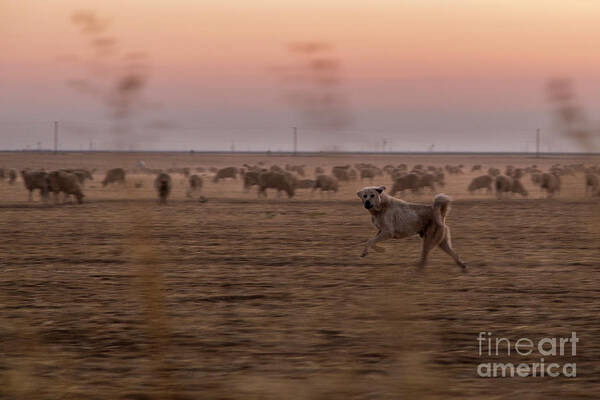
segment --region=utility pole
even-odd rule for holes
[[[93,141],[91,138],[89,141],[89,151],[93,151]]]
[[[293,127],[293,153],[295,157],[297,154],[297,127]]]
[[[56,154],[58,150],[58,133],[59,125],[58,121],[54,121],[54,153]]]
[[[539,158],[540,148],[540,131],[539,127],[536,131],[536,158]]]

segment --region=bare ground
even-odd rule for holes
[[[599,200],[584,198],[581,176],[566,179],[564,192],[558,199],[540,199],[534,191],[529,198],[498,201],[486,195],[468,196],[464,190],[473,175],[449,177],[444,191],[456,198],[448,219],[455,248],[470,267],[463,273],[444,252],[434,250],[428,268],[417,269],[419,238],[385,242],[386,253],[371,252],[366,258],[359,258],[362,243],[375,233],[368,216],[353,193],[368,182],[347,184],[333,199],[302,193],[295,200],[257,200],[255,193],[243,193],[240,181],[205,186],[206,204],[184,198],[183,177],[175,178],[176,188],[169,206],[157,206],[149,176],[132,177],[126,187],[100,188],[100,174],[87,186],[85,205],[28,203],[21,183],[13,187],[0,184],[0,398],[47,399],[265,399],[296,398],[339,399],[454,398],[458,399],[549,398],[596,398],[600,390],[600,327],[597,320],[600,301]],[[570,336],[574,330],[579,338],[576,357],[545,357],[545,362],[577,362],[577,377],[478,378],[477,365],[482,362],[539,362],[540,355],[479,357],[477,335],[481,331],[512,339]],[[1,160],[6,166],[65,167],[94,164],[99,168],[130,164],[136,156],[122,155],[57,158],[9,154]],[[572,161],[488,158],[462,160],[465,165],[480,161],[492,165],[568,162]],[[195,154],[192,164],[225,166],[233,160]],[[358,160],[315,158],[301,162],[326,166]],[[152,162],[163,168],[174,166],[172,155],[152,155]],[[395,162],[457,163],[458,158],[430,158],[428,162],[413,158]],[[412,200],[430,202],[433,194],[427,193]],[[144,185],[137,191],[132,186],[136,179]],[[388,159],[369,160],[383,165]]]

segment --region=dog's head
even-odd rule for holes
[[[369,210],[379,211],[381,209],[382,201],[382,197],[381,195],[385,189],[385,186],[373,187],[375,186],[368,186],[370,187],[365,187],[356,193],[363,203],[364,207]]]

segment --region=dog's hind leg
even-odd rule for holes
[[[422,243],[421,258],[419,263],[419,267],[423,267],[426,265],[429,252],[437,245],[441,242],[444,236],[444,227],[433,223],[425,230]]]
[[[466,268],[466,264],[462,261],[457,253],[452,249],[450,231],[448,227],[445,227],[445,233],[444,237],[440,243],[439,242],[439,247],[453,258],[457,265],[461,266],[462,268]]]
[[[369,248],[372,247],[378,251],[381,251],[382,249],[374,245],[377,243],[384,240],[391,238],[391,235],[388,233],[380,230],[375,236],[375,237],[367,241],[366,245],[361,255],[361,257],[365,257],[368,253]]]
[[[385,248],[377,246],[378,245],[372,245],[371,248],[376,251],[379,252],[385,253],[383,252],[385,252]]]

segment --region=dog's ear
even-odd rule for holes
[[[376,187],[377,192],[381,194],[386,188],[385,186],[381,186],[377,188]]]
[[[361,197],[361,192],[360,191],[356,193],[359,198]]]

